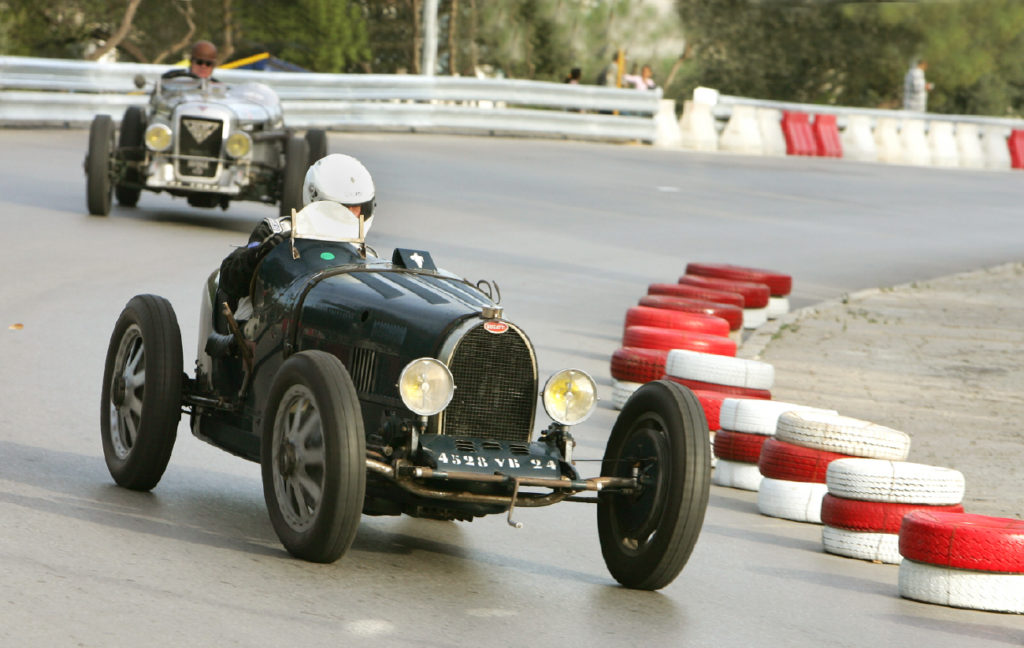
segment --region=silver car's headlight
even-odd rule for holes
[[[542,394],[545,411],[556,422],[565,425],[575,425],[584,421],[592,414],[597,401],[595,381],[584,371],[573,369],[565,369],[554,374],[546,383]]]
[[[228,136],[225,148],[227,154],[233,158],[241,158],[249,154],[252,149],[252,139],[246,132],[238,131]]]
[[[173,139],[173,135],[171,129],[167,125],[158,123],[149,126],[145,132],[144,139],[146,147],[155,152],[161,152],[167,150],[171,145]]]
[[[422,416],[430,416],[444,410],[452,399],[455,387],[452,375],[445,364],[433,358],[420,358],[409,363],[401,372],[398,383],[399,392],[405,406],[415,413]]]

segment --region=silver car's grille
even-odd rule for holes
[[[443,414],[441,432],[445,435],[527,442],[531,438],[537,391],[536,367],[531,347],[525,337],[513,326],[501,334],[489,333],[482,324],[469,330],[455,347],[449,362],[456,388],[452,401]]]
[[[223,124],[222,120],[184,117],[180,121],[180,127],[178,131],[178,154],[184,156],[194,156],[212,158],[212,160],[198,160],[187,157],[179,159],[177,163],[177,170],[179,175],[198,177],[213,177],[217,174],[218,160],[220,155],[223,133]]]

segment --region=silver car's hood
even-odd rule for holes
[[[154,102],[165,111],[170,112],[183,104],[191,104],[189,111],[196,107],[201,111],[204,106],[221,107],[231,111],[240,122],[255,123],[269,123],[272,127],[280,124],[283,118],[280,102],[275,92],[266,85],[258,83],[250,83],[229,85],[220,83],[202,83],[192,78],[164,80],[159,96],[154,96]]]

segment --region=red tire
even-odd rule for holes
[[[758,269],[728,264],[698,263],[689,263],[686,267],[686,274],[764,284],[768,286],[771,296],[780,297],[790,295],[792,288],[792,276],[769,270]]]
[[[648,326],[630,326],[625,329],[623,337],[623,346],[665,350],[682,349],[720,355],[735,356],[737,348],[736,342],[727,337]]]
[[[763,475],[774,479],[803,482],[826,483],[827,465],[832,461],[851,456],[837,453],[803,447],[777,439],[771,438],[765,445],[758,463]]]
[[[910,512],[918,510],[963,513],[963,505],[937,506],[879,502],[870,502],[843,498],[828,494],[823,497],[821,514],[822,524],[859,532],[884,533],[895,534],[899,533],[903,517]]]
[[[625,318],[625,327],[637,325],[650,326],[695,332],[721,336],[729,336],[730,327],[729,322],[720,317],[699,313],[644,306],[636,306],[628,309]]]
[[[720,429],[720,413],[723,401],[730,396],[724,393],[707,390],[692,390],[703,408],[709,427],[710,431],[714,432]]]
[[[746,304],[742,294],[734,290],[723,290],[691,285],[660,283],[648,285],[648,295],[661,295],[706,301],[736,306],[742,309]]]
[[[724,394],[728,397],[734,397],[751,398],[767,400],[771,400],[771,394],[769,390],[757,389],[729,386],[674,377],[674,376],[665,375],[660,378],[681,384],[695,391],[714,391]]]
[[[909,513],[903,519],[899,534],[899,552],[905,558],[918,562],[947,567],[978,571],[1024,574],[1024,520],[963,513],[952,513],[927,510],[918,510]]]
[[[651,294],[639,298],[639,306],[668,310],[703,314],[718,317],[726,320],[731,331],[738,331],[742,328],[743,318],[743,310],[741,306],[697,299],[660,294]]]
[[[668,351],[664,350],[628,347],[622,347],[613,352],[611,359],[611,376],[617,380],[622,381],[644,383],[660,379],[665,372],[665,364]]]
[[[697,275],[683,275],[678,280],[679,284],[708,289],[739,293],[744,299],[744,308],[753,309],[766,308],[770,299],[770,291],[767,285],[761,283],[757,283],[705,277]]]
[[[738,432],[721,429],[716,432],[714,443],[714,455],[720,459],[744,463],[757,464],[764,444],[769,437],[762,435]]]

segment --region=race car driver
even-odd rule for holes
[[[187,70],[179,67],[164,73],[161,78],[166,79],[179,77],[208,78],[212,81],[216,81],[212,76],[218,52],[216,47],[211,41],[201,40],[193,45],[190,56],[190,65]]]

